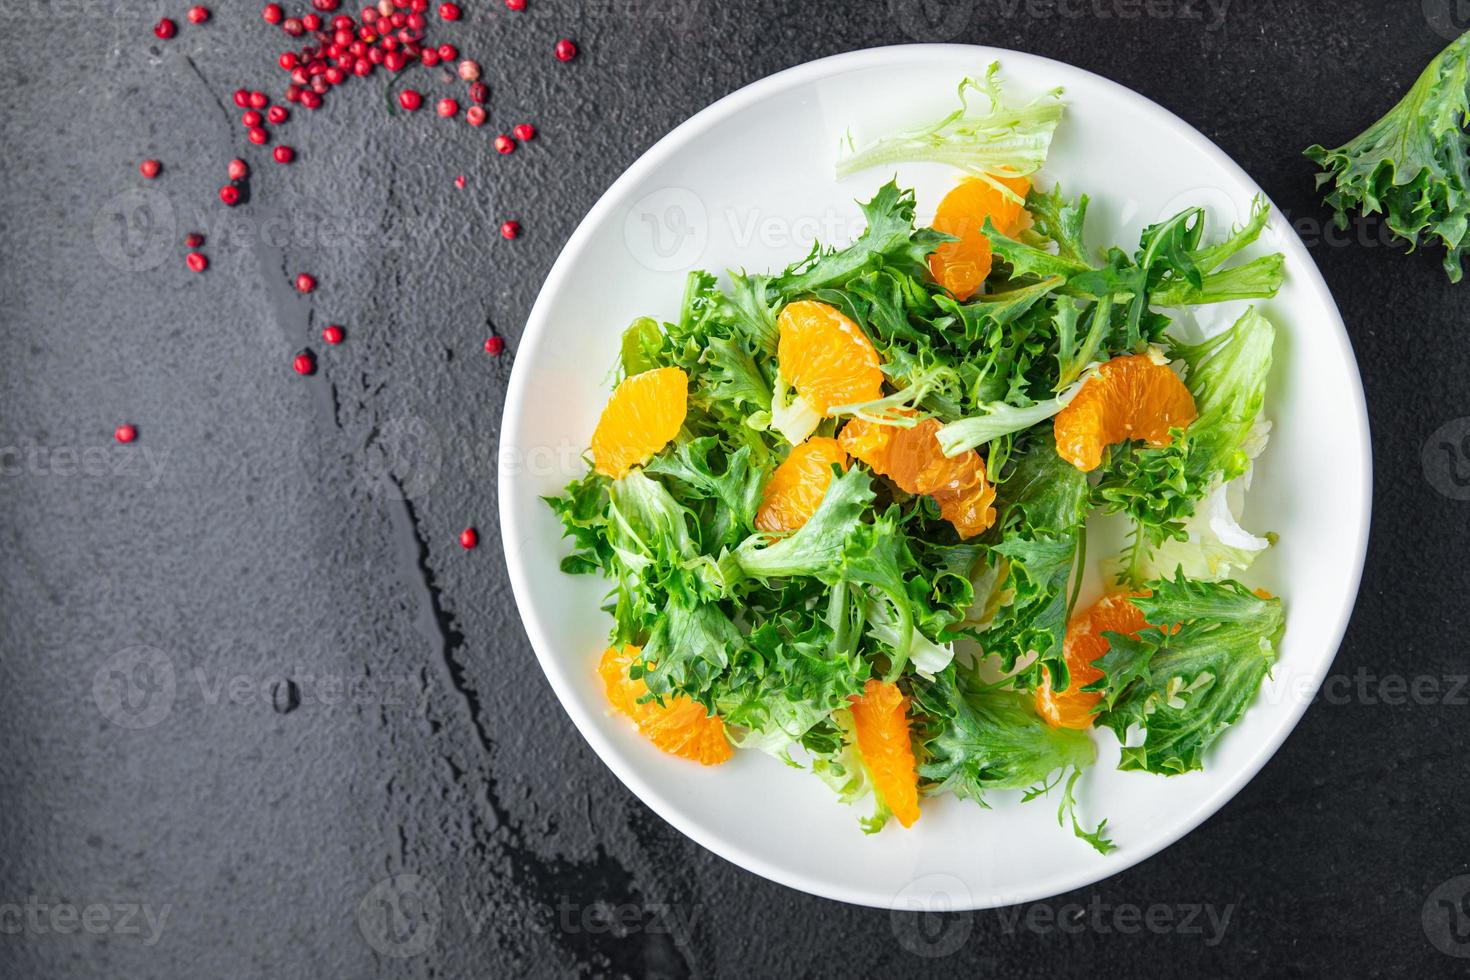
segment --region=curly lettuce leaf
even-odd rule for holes
[[[1445,247],[1443,267],[1451,283],[1462,279],[1462,258],[1470,216],[1470,144],[1464,127],[1470,122],[1470,36],[1469,32],[1454,41],[1430,62],[1400,102],[1353,140],[1332,150],[1316,144],[1303,152],[1323,170],[1317,176],[1317,187],[1330,187],[1325,199],[1339,228],[1348,228],[1350,210],[1366,215],[1381,213],[1393,234],[1407,242],[1412,251],[1424,237]]]
[[[1022,789],[1028,801],[1049,792],[1069,768],[1074,776],[1096,760],[1096,747],[1085,731],[1050,726],[1036,714],[1029,694],[981,683],[972,673],[953,665],[931,679],[914,681],[914,698],[930,721],[923,737],[925,761],[918,768],[926,795],[950,793],[988,808],[986,793]],[[1061,809],[1074,812],[1074,832],[1104,854],[1113,847],[1103,836],[1103,824],[1089,833],[1076,820],[1072,792],[1074,778],[1067,781]]]
[[[766,473],[750,464],[750,447],[743,447],[733,453],[720,452],[718,438],[707,436],[676,444],[672,451],[658,457],[645,467],[644,472],[664,476],[680,482],[687,496],[714,503],[707,516],[700,520],[702,551],[735,544],[753,531],[755,515],[760,505]],[[721,457],[723,455],[723,472],[719,470]]]
[[[1084,532],[1088,489],[1085,475],[1060,458],[1049,435],[1039,435],[1027,451],[1017,458],[1015,470],[998,488],[997,504],[999,539],[991,548],[991,561],[996,573],[992,592],[985,600],[988,617],[982,628],[970,634],[980,642],[984,654],[997,656],[1002,670],[1010,672],[1025,656],[1037,655],[1022,683],[1032,686],[1044,664],[1060,689],[1065,689],[1070,679],[1063,653],[1068,614],[1068,587]]]
[[[1112,447],[1091,499],[1105,511],[1126,513],[1139,527],[1125,577],[1136,583],[1142,580],[1147,551],[1169,538],[1188,539],[1184,524],[1195,512],[1197,504],[1221,484],[1233,481],[1249,470],[1253,453],[1260,452],[1258,433],[1273,356],[1275,327],[1253,307],[1228,329],[1198,344],[1171,343],[1170,353],[1183,362],[1187,371],[1186,384],[1194,398],[1198,417],[1167,446],[1156,448],[1130,442]]]
[[[925,275],[928,255],[943,242],[953,240],[951,236],[934,230],[915,226],[915,197],[912,189],[900,189],[893,179],[879,188],[872,200],[859,205],[866,221],[865,231],[853,242],[843,248],[825,249],[818,243],[809,257],[769,282],[770,289],[785,302],[826,289],[841,287],[853,279],[880,268],[892,267],[910,276]]]
[[[1114,731],[1124,744],[1120,768],[1173,775],[1203,768],[1203,755],[1229,725],[1237,721],[1255,697],[1276,658],[1276,647],[1285,625],[1281,600],[1262,597],[1236,582],[1191,582],[1181,575],[1148,584],[1149,595],[1132,599],[1150,624],[1165,624],[1142,631],[1138,638],[1107,632],[1110,650],[1095,663],[1105,676],[1085,689],[1102,693],[1097,720]],[[1129,744],[1129,729],[1143,729],[1143,741]]]
[[[860,521],[875,498],[872,488],[872,479],[861,467],[853,467],[829,483],[822,501],[816,512],[801,528],[785,537],[773,540],[770,534],[758,533],[750,536],[734,549],[732,557],[739,570],[746,576],[766,581],[807,575],[829,584],[840,580],[848,535]]]

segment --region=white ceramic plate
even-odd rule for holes
[[[837,183],[832,172],[840,137],[850,128],[858,140],[928,121],[952,109],[958,80],[999,59],[1008,98],[1022,100],[1063,85],[1068,110],[1040,180],[1090,194],[1089,244],[1120,243],[1131,250],[1142,227],[1191,203],[1208,206],[1216,233],[1246,216],[1256,184],[1216,146],[1180,119],[1128,89],[1068,65],[1021,53],[970,46],[934,45],[871,49],[805,64],[750,85],[696,115],[654,146],[614,183],[577,229],[546,280],[521,340],[503,418],[500,481],[501,528],[509,573],[528,634],[555,693],[596,752],[636,795],[683,833],[743,868],[803,891],[873,907],[984,908],[1035,900],[1091,884],[1158,852],[1215,813],[1264,765],[1295,725],[1330,667],[1353,605],[1364,559],[1370,504],[1370,452],[1363,390],[1341,318],[1308,252],[1279,216],[1254,251],[1284,251],[1288,284],[1264,309],[1279,328],[1276,365],[1267,407],[1276,425],[1247,504],[1246,527],[1279,532],[1281,542],[1253,568],[1252,581],[1286,597],[1287,628],[1275,674],[1249,713],[1210,751],[1206,772],[1168,778],[1116,771],[1117,741],[1099,732],[1100,760],[1080,782],[1083,813],[1092,824],[1105,815],[1119,850],[1102,857],[1056,825],[1054,798],[1021,805],[1017,794],[995,794],[991,811],[949,797],[926,801],[922,819],[907,832],[894,823],[874,837],[859,832],[859,811],[840,805],[821,781],[757,752],[740,752],[726,765],[707,769],[661,753],[609,711],[594,666],[611,624],[599,609],[606,583],[558,571],[565,550],[557,520],[539,497],[557,492],[584,469],[580,458],[607,397],[621,330],[637,315],[674,319],[688,268],[772,270],[806,255],[813,239],[844,244],[864,227],[854,199],[866,199],[892,172],[873,170]],[[934,164],[897,167],[901,184],[915,187],[924,223],[957,174]],[[1234,321],[1244,304],[1230,304],[1200,317],[1206,328]]]

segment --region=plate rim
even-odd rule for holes
[[[734,114],[783,91],[836,74],[923,59],[928,54],[968,52],[981,63],[1025,61],[1038,70],[1055,65],[1138,103],[1141,109],[1158,116],[1198,150],[1266,198],[1277,215],[1282,214],[1257,183],[1232,157],[1186,120],[1126,85],[1075,65],[1041,55],[994,46],[947,43],[887,45],[840,53],[795,65],[753,81],[696,112],[644,151],[607,189],[582,218],[549,269],[526,320],[518,348],[537,347],[547,327],[549,305],[585,252],[595,231],[642,180],[692,139]],[[1342,315],[1319,268],[1293,226],[1285,222],[1281,244],[1293,273],[1329,316],[1326,326],[1350,372],[1352,404],[1344,407],[1343,417],[1355,421],[1362,464],[1356,485],[1361,488],[1349,583],[1326,644],[1329,651],[1272,736],[1258,744],[1247,762],[1200,801],[1180,829],[1153,837],[1099,875],[1096,865],[1078,865],[1078,870],[1037,888],[1019,889],[997,901],[982,893],[967,903],[945,905],[955,911],[975,911],[1041,901],[1107,880],[1160,853],[1208,821],[1263,769],[1298,725],[1336,659],[1360,593],[1366,558],[1373,498],[1372,439],[1361,373]],[[784,868],[682,815],[677,805],[641,778],[575,700],[569,674],[554,654],[555,645],[530,608],[531,587],[521,541],[505,530],[515,526],[509,503],[514,494],[512,469],[498,465],[497,491],[502,550],[517,611],[538,662],[564,711],[600,759],[637,798],[685,836],[738,867],[804,893],[859,906],[892,910],[922,908],[912,893],[883,895],[818,879]],[[507,435],[518,431],[526,403],[527,367],[518,356],[512,368],[501,418],[497,460],[504,464]]]

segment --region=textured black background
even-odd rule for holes
[[[1439,975],[1465,969],[1452,930],[1470,919],[1438,905],[1466,894],[1466,703],[1443,695],[1466,670],[1465,551],[1469,511],[1438,444],[1469,429],[1470,286],[1449,287],[1434,258],[1391,251],[1375,227],[1324,237],[1304,145],[1345,140],[1387,107],[1452,33],[1453,2],[1016,3],[988,0],[870,2],[534,0],[517,16],[491,0],[467,0],[464,23],[438,32],[484,62],[494,95],[490,127],[387,115],[384,77],[354,83],[280,131],[302,154],[287,168],[247,144],[229,95],[240,84],[280,93],[283,35],[261,23],[258,3],[219,2],[206,28],[182,23],[183,3],[19,0],[0,35],[0,450],[0,976],[876,975],[921,969],[937,976],[1211,973]],[[1012,47],[1066,60],[1124,83],[1178,113],[1233,155],[1301,226],[1345,316],[1363,371],[1375,433],[1375,522],[1361,600],[1334,670],[1336,696],[1318,702],[1268,767],[1210,822],[1157,857],[1092,888],[1033,908],[922,920],[810,898],[744,873],[682,838],[632,798],[586,747],[546,685],[516,617],[499,552],[494,476],[501,402],[522,322],[559,247],[604,188],[652,142],[706,103],[779,69],[844,50],[917,40],[956,40]],[[1179,916],[1190,903],[1232,909],[1223,939],[1185,929],[1119,935],[1109,908],[1158,904]],[[162,931],[58,932],[49,905],[166,908]],[[228,212],[213,197],[234,154],[256,165],[247,205]],[[112,668],[175,685],[120,708],[108,695]],[[508,159],[490,151],[491,136],[525,118],[543,135]],[[208,233],[209,273],[186,272],[180,238],[195,229]],[[1074,934],[1047,925],[1068,901],[1094,906]],[[309,381],[291,373],[292,352],[317,347],[322,370]],[[181,20],[180,37],[161,44],[148,28],[165,11]],[[347,343],[324,351],[315,336],[327,321],[346,324]],[[550,46],[565,34],[583,45],[576,62],[557,63]],[[139,425],[139,443],[117,448],[109,436],[121,420]],[[148,155],[165,161],[164,177],[147,184],[135,168]],[[323,285],[303,299],[286,282],[306,269]],[[483,546],[463,553],[455,536],[468,523],[481,528]],[[479,351],[489,329],[510,345],[499,361]],[[514,243],[495,234],[505,216],[526,226]],[[1401,701],[1396,683],[1419,678],[1422,696]],[[357,686],[340,698],[321,679]]]

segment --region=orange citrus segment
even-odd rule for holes
[[[815,436],[793,448],[790,454],[773,472],[764,489],[762,502],[755,519],[757,529],[769,532],[793,531],[804,525],[819,507],[831,478],[834,463],[846,471],[847,456],[836,439]]]
[[[1128,440],[1142,440],[1155,447],[1169,445],[1171,428],[1187,426],[1198,416],[1191,393],[1169,367],[1146,354],[1120,356],[1103,363],[1083,385],[1071,402],[1054,417],[1054,433],[1058,454],[1080,470],[1091,471],[1100,465],[1105,446]]]
[[[597,472],[616,479],[623,477],[633,467],[644,463],[673,439],[684,422],[687,409],[688,377],[682,369],[671,367],[652,370],[628,377],[618,385],[604,410],[591,440],[591,447]]]
[[[1024,213],[1022,201],[1012,200],[981,178],[966,177],[942,199],[933,222],[933,229],[957,237],[957,241],[943,243],[929,256],[929,268],[934,279],[961,301],[968,299],[982,286],[992,268],[992,247],[983,230],[987,217],[1002,234],[1012,236],[1021,229]],[[998,181],[1024,199],[1032,186],[1027,177],[998,177]]]
[[[721,763],[731,758],[732,750],[720,717],[708,715],[702,705],[685,696],[667,697],[664,706],[652,701],[638,703],[648,691],[643,679],[632,680],[627,670],[640,654],[640,647],[628,645],[621,648],[609,647],[599,660],[598,671],[604,682],[608,699],[612,706],[632,719],[642,734],[665,752],[708,765]]]
[[[994,507],[995,491],[986,478],[983,461],[973,449],[952,457],[944,456],[936,435],[941,425],[936,419],[925,419],[910,429],[854,418],[846,424],[838,437],[843,449],[909,493],[930,495],[939,504],[941,515],[953,525],[962,538],[968,539],[990,527],[997,516]]]
[[[904,827],[912,826],[919,817],[916,765],[911,743],[907,717],[909,702],[896,685],[873,679],[867,682],[862,696],[853,696],[850,709],[859,752],[879,797]]]
[[[1049,673],[1045,667],[1035,697],[1037,713],[1054,727],[1085,729],[1093,724],[1092,710],[1101,698],[1101,692],[1088,692],[1081,690],[1105,675],[1092,663],[1108,652],[1110,645],[1103,633],[1111,632],[1135,637],[1148,626],[1142,613],[1126,593],[1113,593],[1104,596],[1088,609],[1076,615],[1069,624],[1064,644],[1064,655],[1070,677],[1067,689],[1058,693],[1052,690]]]
[[[784,379],[815,412],[824,416],[831,407],[874,400],[881,397],[883,377],[877,352],[860,327],[834,307],[817,301],[803,300],[788,304],[779,315],[778,365]]]

